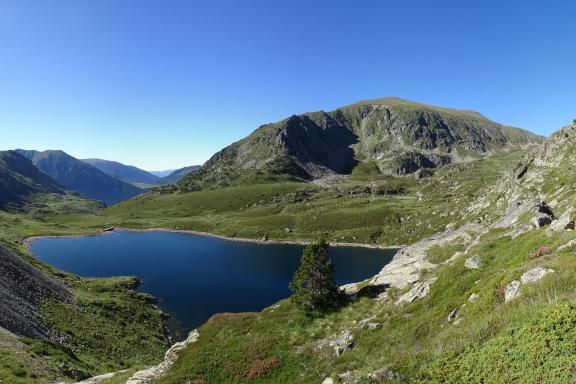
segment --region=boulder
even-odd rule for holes
[[[448,321],[453,321],[457,319],[458,317],[460,308],[454,308],[450,313],[448,316]]]
[[[352,349],[354,345],[353,338],[352,334],[351,334],[350,330],[344,330],[341,334],[334,337],[327,344],[334,349],[336,356],[339,356],[348,351]]]
[[[518,280],[514,280],[507,285],[504,292],[505,302],[508,302],[513,300],[519,296],[520,296],[520,287],[522,283]]]
[[[537,282],[543,278],[546,274],[554,272],[555,271],[551,269],[547,269],[540,267],[536,267],[531,269],[526,272],[521,276],[521,280],[522,284],[528,284]]]
[[[480,256],[476,255],[469,258],[465,261],[464,266],[469,269],[479,269],[482,265],[482,259]]]
[[[475,302],[479,297],[476,293],[472,293],[468,299],[468,302]]]
[[[556,220],[554,220],[550,226],[550,229],[556,231],[560,231],[568,229],[574,229],[573,226],[574,226],[574,222],[571,218],[572,214],[573,214],[572,209],[569,209]]]
[[[416,282],[410,290],[404,294],[396,301],[396,305],[400,305],[406,303],[411,303],[418,298],[424,298],[429,293],[430,287],[436,279],[436,277],[423,282]]]
[[[368,373],[367,378],[379,382],[387,382],[391,381],[402,380],[403,376],[397,373],[392,370],[387,366],[370,373]]]

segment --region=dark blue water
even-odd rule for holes
[[[86,277],[105,277],[125,275],[136,275],[143,281],[140,289],[157,297],[161,308],[172,315],[175,322],[174,327],[183,333],[205,322],[211,315],[221,312],[235,312],[260,310],[290,295],[288,285],[299,263],[303,247],[295,245],[260,244],[229,241],[212,237],[159,231],[149,232],[118,231],[99,236],[44,238],[33,241],[32,250],[38,259],[57,268]],[[395,251],[347,247],[332,247],[329,254],[335,265],[335,277],[338,284],[360,281],[377,273],[394,255]]]

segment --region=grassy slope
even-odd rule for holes
[[[219,315],[202,328],[200,341],[187,350],[166,379],[202,378],[208,382],[318,382],[326,375],[356,369],[366,372],[390,365],[396,370],[412,377],[433,380],[441,364],[456,364],[447,359],[456,354],[489,354],[483,342],[499,335],[504,330],[522,326],[545,310],[548,304],[571,299],[567,275],[560,285],[545,283],[533,292],[534,303],[504,304],[495,291],[534,261],[526,259],[526,254],[541,245],[552,245],[567,240],[533,235],[515,240],[502,239],[494,232],[474,251],[493,261],[489,268],[474,272],[464,271],[462,262],[441,268],[439,279],[428,298],[399,310],[386,303],[375,303],[366,297],[352,303],[342,310],[311,322],[304,321],[286,302],[257,314]],[[433,178],[423,180],[382,178],[373,174],[368,166],[358,168],[352,177],[327,187],[291,182],[247,185],[183,194],[141,196],[108,209],[97,215],[45,213],[40,221],[29,214],[10,215],[0,213],[0,240],[18,249],[21,238],[27,235],[85,233],[110,225],[140,228],[161,227],[206,231],[229,236],[259,238],[265,234],[274,239],[315,239],[322,234],[330,240],[386,244],[408,243],[444,229],[449,223],[461,224],[479,217],[493,218],[496,212],[490,207],[482,208],[478,214],[467,214],[466,209],[520,157],[521,152],[485,159],[464,165],[454,165],[439,169]],[[67,359],[67,363],[92,374],[151,363],[159,358],[164,343],[160,338],[158,314],[116,280],[91,281],[74,278],[40,265],[48,272],[72,281],[79,295],[78,322],[68,322],[69,309],[48,304],[44,309],[49,322],[87,346],[80,347],[79,361]],[[42,375],[42,381],[55,376],[54,371],[66,354],[49,349],[48,356],[37,356],[33,342],[22,347],[32,358],[32,364],[15,357],[16,348],[3,348],[0,342],[0,351],[11,356],[4,372],[10,372],[21,364],[26,375],[20,382],[32,382],[32,375]],[[330,351],[317,352],[311,346],[311,341],[334,334],[358,321],[375,315],[382,325],[378,330],[353,329],[357,344],[354,350],[337,359]],[[463,311],[465,319],[459,328],[445,324],[447,315],[455,305],[464,303],[472,290],[480,294],[481,300]],[[570,271],[572,261],[565,253],[549,259],[551,267]],[[462,246],[451,245],[445,249],[433,249],[431,256],[442,261]],[[129,351],[135,337],[143,339],[135,355]],[[478,344],[477,350],[468,351],[464,346]],[[35,364],[47,364],[51,369],[34,368]],[[94,313],[103,321],[89,320]],[[97,340],[87,331],[102,335]],[[119,351],[108,349],[113,342]],[[82,326],[88,321],[92,329]],[[96,292],[92,284],[100,284]]]
[[[258,239],[265,235],[272,239],[295,239],[314,240],[321,236],[335,242],[368,243],[387,245],[407,244],[444,229],[451,223],[459,224],[471,221],[473,216],[461,213],[484,192],[486,187],[494,184],[512,164],[516,164],[523,151],[483,159],[468,164],[452,165],[438,169],[432,178],[417,180],[413,178],[389,178],[376,175],[364,167],[356,170],[351,177],[325,187],[304,183],[289,182],[261,184],[250,184],[206,191],[140,196],[105,210],[101,216],[69,216],[54,218],[60,222],[75,226],[90,227],[120,226],[135,228],[159,227],[203,231],[233,237]]]
[[[6,383],[51,383],[55,380],[76,381],[62,373],[61,366],[70,372],[77,371],[86,376],[90,376],[133,366],[149,365],[158,361],[162,356],[168,344],[163,332],[163,325],[160,311],[151,304],[150,296],[132,291],[136,280],[130,277],[123,277],[104,279],[84,279],[54,269],[35,260],[21,244],[22,238],[32,235],[86,233],[94,230],[68,226],[59,219],[67,212],[74,212],[83,207],[85,200],[75,198],[70,201],[68,197],[49,196],[49,199],[42,199],[42,215],[35,209],[28,213],[8,213],[0,211],[0,240],[47,274],[64,281],[75,289],[78,304],[72,306],[53,302],[45,302],[41,309],[46,323],[64,337],[65,341],[61,345],[37,340],[15,339],[0,334],[0,378]]]
[[[576,236],[572,233],[562,236],[547,236],[541,231],[525,234],[514,240],[497,230],[485,235],[482,241],[454,264],[442,266],[438,271],[439,278],[426,298],[400,308],[391,303],[403,292],[391,292],[391,300],[378,302],[364,297],[350,303],[337,312],[312,321],[304,321],[287,300],[260,313],[217,315],[200,328],[200,340],[187,348],[168,375],[156,383],[168,383],[197,379],[206,382],[249,383],[321,382],[325,377],[348,371],[370,372],[386,366],[403,375],[405,380],[442,383],[483,382],[567,382],[576,379],[574,366],[576,294],[573,290],[576,262],[570,249],[532,259],[527,254],[544,245],[554,249]],[[538,284],[522,287],[522,298],[505,304],[499,289],[531,267],[543,265],[558,271]],[[356,347],[337,358],[331,349],[315,349],[315,341],[338,333],[345,329],[352,329]],[[465,258],[473,253],[482,255],[485,265],[479,270],[466,270],[463,265]],[[456,326],[446,320],[450,311],[466,303],[461,310],[462,322]],[[381,328],[373,330],[358,327],[359,321],[368,318],[381,323]],[[473,292],[480,298],[472,304],[466,302]]]

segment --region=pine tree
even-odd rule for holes
[[[308,245],[305,249],[301,261],[300,268],[296,272],[292,281],[289,286],[293,293],[291,298],[294,303],[308,314],[312,315],[316,313],[329,311],[337,307],[340,301],[340,291],[333,278],[334,268],[332,262],[327,258],[329,244],[325,240],[320,240],[319,242]]]

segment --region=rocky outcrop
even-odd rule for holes
[[[433,235],[429,237],[402,249],[397,252],[391,262],[386,265],[378,274],[368,281],[369,284],[376,285],[386,285],[401,289],[405,289],[420,279],[420,272],[424,270],[433,270],[437,265],[430,263],[427,259],[427,250],[434,245],[440,246],[459,241],[468,242],[472,240],[472,234],[481,232],[484,228],[477,224],[468,224],[456,230],[447,231]]]
[[[69,303],[73,303],[75,299],[73,291],[62,283],[48,277],[38,269],[4,246],[0,245],[0,326],[17,335],[33,338],[52,339],[56,337],[44,323],[38,307],[44,300],[55,300]]]
[[[429,293],[430,287],[436,279],[435,277],[423,282],[416,282],[410,290],[404,294],[396,301],[396,305],[406,304],[407,303],[411,303],[415,300],[419,298],[424,298]]]
[[[512,301],[520,295],[520,292],[521,282],[517,280],[514,280],[507,285],[504,292],[504,297],[506,302]]]
[[[547,269],[540,267],[530,269],[521,276],[521,280],[522,284],[528,284],[535,283],[541,280],[546,275],[555,271],[551,269]]]
[[[121,370],[123,371],[113,372],[107,373],[89,378],[75,383],[76,384],[97,384],[105,380],[111,379],[117,375],[125,372],[128,370]]]
[[[374,172],[386,174],[405,175],[442,166],[449,163],[463,162],[541,142],[542,138],[525,131],[500,125],[475,112],[449,109],[426,105],[395,98],[369,100],[337,109],[331,112],[320,111],[291,116],[279,122],[261,126],[247,137],[225,148],[210,158],[199,171],[187,175],[178,185],[181,190],[192,190],[220,184],[224,185],[242,172],[256,176],[264,174],[268,176],[279,175],[308,180],[313,180],[336,174],[347,174],[361,162],[369,163]]]
[[[186,340],[174,344],[165,354],[164,360],[159,364],[153,367],[136,372],[125,384],[147,384],[160,377],[172,366],[177,359],[181,351],[188,345],[197,341],[199,336],[198,330],[192,330]]]
[[[520,200],[514,200],[509,203],[507,208],[501,217],[493,226],[499,228],[513,227],[518,221],[521,215],[528,212],[534,212],[536,215],[533,222],[536,227],[540,227],[552,223],[556,218],[550,206],[544,201],[534,198],[527,198]]]
[[[328,341],[328,346],[333,348],[337,357],[348,351],[352,349],[354,345],[353,337],[350,330],[345,330],[340,334],[334,337]]]
[[[522,274],[520,281],[514,280],[507,285],[504,292],[504,296],[506,303],[513,300],[520,296],[521,292],[520,291],[521,285],[532,284],[538,282],[548,274],[555,271],[551,269],[547,269],[540,267],[536,267],[529,270]]]
[[[465,267],[469,269],[479,269],[482,265],[482,259],[478,254],[467,259],[466,260],[464,264]]]

